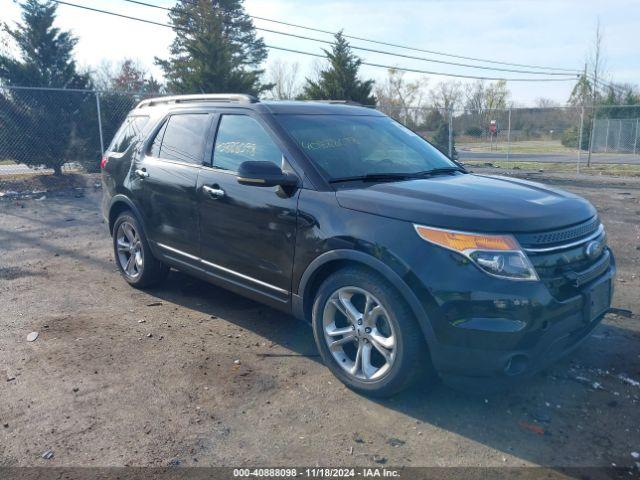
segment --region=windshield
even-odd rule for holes
[[[456,164],[419,136],[388,117],[378,116],[332,115],[278,115],[278,119],[283,127],[330,180],[389,174],[417,174],[435,169],[458,168]]]

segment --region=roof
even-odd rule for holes
[[[261,112],[276,114],[296,114],[300,115],[307,114],[384,116],[383,114],[372,108],[362,106],[358,104],[341,101],[268,101],[262,102],[253,96],[240,94],[197,94],[195,95],[184,95],[160,97],[143,100],[137,105],[136,109],[144,109],[157,106],[167,108],[174,106],[199,106],[212,104],[227,107],[249,108]]]
[[[354,104],[305,101],[267,101],[257,104],[265,107],[270,113],[277,114],[297,114],[301,115],[308,114],[314,114],[319,115],[323,114],[332,115],[356,115],[383,116],[383,114],[375,109]]]

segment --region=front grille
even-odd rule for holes
[[[606,272],[610,266],[610,253],[606,250],[599,260],[585,270],[577,272],[570,271],[565,274],[566,278],[571,281],[572,285],[576,287],[580,287],[595,279]]]
[[[531,234],[531,238],[536,235],[546,240],[566,235],[568,240],[554,245],[537,243],[528,247],[527,254],[539,276],[553,295],[560,300],[567,299],[578,294],[584,285],[594,280],[606,272],[610,266],[610,253],[606,248],[595,258],[588,257],[586,247],[591,239],[605,241],[605,232],[600,230],[600,223],[596,220],[595,224],[592,220],[572,228],[542,234]],[[595,237],[594,232],[602,232]]]
[[[595,232],[598,228],[600,224],[598,217],[593,217],[592,219],[577,225],[557,230],[546,232],[540,232],[521,234],[517,235],[518,240],[523,247],[543,247],[550,246],[554,244],[567,243],[578,240]]]

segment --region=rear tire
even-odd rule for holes
[[[116,264],[125,280],[135,288],[147,288],[158,284],[165,280],[169,272],[169,267],[154,257],[140,223],[131,212],[127,211],[120,214],[114,223],[112,235],[114,253]]]
[[[324,363],[340,381],[355,391],[373,397],[386,397],[391,396],[410,386],[420,375],[430,370],[421,367],[429,365],[430,360],[422,332],[411,310],[398,293],[383,277],[363,268],[350,267],[338,271],[328,277],[319,288],[313,306],[312,321],[315,340]]]

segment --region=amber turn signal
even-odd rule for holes
[[[415,228],[420,237],[427,241],[438,245],[461,253],[473,250],[508,251],[517,251],[521,249],[513,237],[506,235],[490,235],[467,233],[446,230],[416,225]]]

